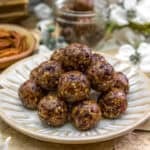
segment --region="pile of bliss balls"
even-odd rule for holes
[[[77,43],[74,43],[66,47],[55,51],[54,51],[49,60],[42,63],[37,67],[32,70],[30,74],[30,79],[24,82],[20,87],[18,92],[21,100],[24,106],[30,109],[37,109],[39,117],[45,122],[49,125],[55,127],[61,126],[70,121],[78,129],[83,131],[95,127],[102,117],[110,119],[114,119],[120,117],[121,114],[124,113],[127,107],[127,96],[129,89],[129,85],[127,77],[123,73],[119,72],[115,72],[113,67],[108,63],[102,55],[98,54],[92,54],[92,50],[86,45],[81,44]],[[90,99],[89,97],[92,89],[100,93],[98,99]]]

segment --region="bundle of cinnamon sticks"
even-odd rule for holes
[[[0,59],[6,57],[7,57],[18,54],[22,52],[27,50],[28,47],[26,37],[22,35],[15,31],[9,31],[4,29],[0,29]]]

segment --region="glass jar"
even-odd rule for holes
[[[60,34],[65,38],[66,42],[70,43],[74,42],[78,42],[86,44],[92,47],[95,47],[100,40],[104,37],[106,24],[105,21],[106,19],[104,15],[105,7],[105,3],[101,3],[105,1],[103,0],[101,2],[98,0],[76,0],[80,3],[76,4],[74,3],[77,1],[69,0],[57,0],[55,3],[55,20],[58,25],[60,29]],[[81,3],[83,2],[89,2],[87,3],[83,4]]]

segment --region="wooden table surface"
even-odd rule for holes
[[[68,145],[53,143],[48,142],[44,142],[30,138],[31,137],[26,136],[15,130],[10,127],[6,124],[0,119],[0,135],[1,133],[3,137],[6,137],[11,136],[11,141],[9,145],[9,150],[150,150],[150,133],[148,132],[138,131],[132,132],[122,137],[112,140],[104,142],[95,143],[91,144],[77,145]]]

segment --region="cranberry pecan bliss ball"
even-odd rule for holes
[[[24,106],[30,109],[36,109],[38,104],[38,103],[40,100],[44,95],[44,93],[42,89],[38,86],[37,85],[33,80],[28,80],[22,84],[19,89],[18,93],[21,100]]]
[[[124,74],[121,72],[115,72],[114,75],[114,79],[113,79],[115,84],[114,87],[117,88],[122,89],[127,95],[129,91],[129,83],[128,79],[125,74]]]
[[[127,98],[126,94],[122,90],[115,88],[112,89],[112,90],[107,93],[107,94],[100,98],[99,99],[99,104],[100,104],[103,117],[107,118],[112,119],[118,118],[122,113],[124,113],[127,108]]]
[[[87,45],[80,44],[76,43],[72,44],[68,46],[64,49],[63,66],[65,69],[65,70],[69,71],[74,70],[78,70],[84,72],[90,64],[91,62],[92,57],[91,50]]]
[[[41,99],[41,100],[38,105],[38,112],[39,116],[41,119],[41,120],[45,121],[48,125],[52,126],[56,127],[54,126],[59,126],[64,125],[67,120],[67,106],[65,102],[59,99],[56,95],[52,94],[48,94],[48,95]]]
[[[83,100],[87,98],[88,98],[88,97],[90,93],[90,86],[89,82],[86,77],[85,75],[78,71],[71,71],[63,74],[62,75],[59,80],[58,87],[58,93],[59,97],[60,97],[68,102],[74,102]]]
[[[38,67],[31,71],[30,78],[35,80],[36,83],[42,88],[46,90],[55,90],[57,87],[58,82],[59,78],[64,71],[63,70],[60,63],[55,61],[47,61],[45,62],[44,62]]]
[[[100,63],[106,63],[106,61],[104,57],[100,54],[96,53],[94,53],[93,55],[92,53],[92,58],[91,65],[94,65],[99,62]]]
[[[77,129],[82,130],[87,130],[92,128],[96,126],[96,125],[100,119],[101,117],[101,113],[100,108],[96,102],[95,100],[85,100],[87,101],[82,101],[82,102],[77,104],[77,105],[73,107],[71,117],[72,115],[72,119],[73,123]]]
[[[64,54],[64,49],[62,48],[60,49],[58,49],[54,51],[50,58],[50,60],[56,61],[62,63]]]
[[[114,82],[113,79],[114,70],[112,66],[108,63],[104,63],[100,61],[98,61],[98,62],[90,66],[87,71],[87,76],[90,81],[91,85],[91,87],[95,90],[100,92],[104,92],[108,91],[111,87],[113,87]]]

